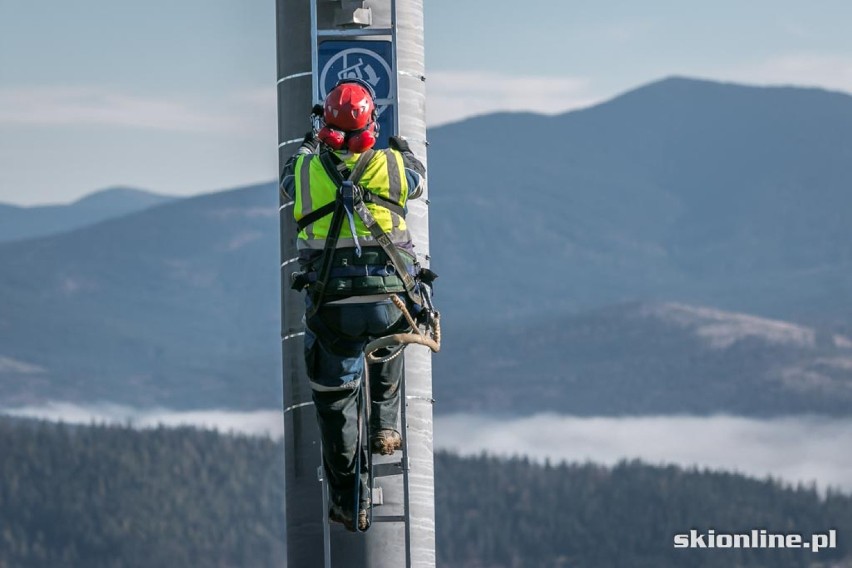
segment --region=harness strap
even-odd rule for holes
[[[358,239],[356,226],[354,216],[354,205],[356,201],[360,199],[361,190],[353,184],[352,180],[347,180],[342,183],[339,191],[342,202],[349,224],[350,231],[354,242],[356,256],[360,258],[362,253],[362,249]]]
[[[367,198],[359,191],[354,200],[354,209],[368,230],[387,255],[403,284],[410,299],[417,305],[421,305],[422,301],[417,291],[417,284],[414,278],[407,269],[405,261],[398,248],[391,240],[389,235],[384,232],[375,218],[366,206]],[[354,178],[361,164],[361,160],[356,164],[348,179],[344,181],[341,169],[341,163],[346,169],[342,161],[337,164],[333,163],[336,156],[328,152],[324,152],[320,157],[322,163],[327,172],[339,186],[350,180],[356,184],[360,177]],[[373,198],[380,197],[367,191]]]
[[[322,264],[312,291],[312,306],[307,317],[313,316],[322,304],[328,282],[334,255],[343,221],[346,214],[342,200],[338,197],[325,244],[322,257]],[[348,181],[354,184],[360,179],[374,153],[371,149],[362,154],[349,176],[347,180],[343,180],[343,176],[334,165],[329,163],[328,152],[323,152],[320,156],[321,161],[327,172],[340,188],[344,181]]]
[[[342,207],[339,203],[333,214],[329,230],[329,234],[326,240],[322,257],[322,264],[316,281],[313,285],[311,292],[312,305],[306,316],[310,317],[313,316],[321,306],[325,293],[333,260],[334,253],[345,214]]]
[[[382,207],[387,208],[401,217],[405,216],[405,210],[402,206],[395,202],[369,191],[365,191],[362,196],[364,201],[368,203],[374,203]]]
[[[305,227],[334,212],[336,205],[336,201],[332,201],[319,208],[312,211],[303,217],[296,223],[297,227],[297,233],[302,231]]]
[[[304,216],[296,223],[297,227],[297,232],[300,232],[309,225],[328,215],[333,213],[336,205],[336,201],[332,201],[314,210]],[[374,203],[380,206],[388,209],[401,217],[405,217],[405,209],[397,203],[374,193],[367,191],[362,194],[363,200],[368,203]]]
[[[357,200],[355,204],[355,211],[376,241],[382,248],[389,258],[397,273],[397,275],[402,281],[409,297],[416,305],[420,305],[422,301],[416,289],[417,284],[414,278],[408,271],[404,260],[398,248],[391,240],[388,234],[383,231],[378,222],[366,206],[363,200]]]
[[[339,185],[346,179],[346,167],[344,162],[331,153],[323,153],[321,157],[321,162],[328,175]],[[328,215],[333,214],[336,204],[336,200],[328,203],[310,212],[296,222],[297,232],[301,232],[309,225]],[[405,208],[398,203],[382,196],[369,191],[363,191],[362,196],[365,202],[372,203],[388,209],[401,217],[405,217]],[[324,160],[322,156],[327,156]]]
[[[320,154],[320,161],[327,173],[339,188],[345,181],[351,181],[353,185],[357,185],[361,178],[367,166],[375,153],[371,148],[363,153],[361,155],[350,173],[346,177],[347,168],[344,162],[331,152],[325,151]]]

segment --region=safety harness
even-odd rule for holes
[[[434,279],[434,274],[429,271],[420,270],[415,260],[407,263],[403,254],[381,227],[366,205],[371,202],[387,208],[403,217],[404,213],[403,207],[371,192],[363,190],[358,184],[375,152],[371,149],[363,152],[350,172],[344,162],[328,151],[321,152],[318,157],[325,171],[338,188],[335,200],[305,215],[297,224],[298,232],[331,213],[332,217],[317,273],[296,273],[293,278],[293,287],[297,289],[308,287],[312,302],[310,316],[321,307],[329,290],[329,282],[336,259],[341,259],[336,248],[344,220],[347,219],[355,245],[355,258],[351,259],[355,265],[362,256],[362,250],[357,235],[354,215],[358,216],[382,250],[392,271],[394,282],[398,278],[402,285],[402,289],[387,288],[386,291],[404,291],[415,306],[421,306],[423,302],[417,276]],[[367,272],[363,280],[371,278]],[[344,257],[343,264],[349,264]],[[382,274],[378,274],[380,283]]]

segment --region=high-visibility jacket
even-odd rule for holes
[[[304,154],[297,158],[294,169],[295,194],[294,217],[297,222],[311,212],[333,202],[337,196],[338,187],[325,170],[318,154]],[[392,149],[376,150],[358,184],[365,193],[370,192],[404,208],[409,195],[410,190],[401,153]],[[394,244],[408,248],[411,244],[411,238],[404,217],[378,203],[365,200],[367,207],[378,222],[383,231],[389,235]],[[328,214],[303,228],[298,234],[297,245],[299,250],[309,249],[320,250],[324,248],[333,214]],[[360,218],[355,215],[356,235],[361,246],[378,246]],[[354,246],[354,240],[348,222],[343,222],[336,247],[341,248]],[[360,155],[349,153],[340,156],[350,170],[354,167]]]

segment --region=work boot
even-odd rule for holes
[[[330,508],[328,512],[329,520],[333,522],[342,523],[347,530],[351,532],[356,532],[355,526],[353,520],[353,498],[351,493],[343,494],[337,494],[332,491],[330,495]],[[370,497],[362,494],[359,507],[358,518],[358,530],[363,531],[368,529],[370,525],[367,511],[371,506],[372,501]],[[362,491],[366,493],[366,486],[362,486]]]
[[[392,455],[394,452],[402,447],[402,442],[400,434],[396,431],[391,429],[382,429],[375,433],[371,438],[371,446],[373,453],[378,453],[382,455]]]
[[[341,507],[333,503],[329,511],[329,520],[333,522],[342,523],[346,529],[351,532],[356,532],[352,517],[352,507]],[[366,508],[361,507],[358,514],[358,531],[366,531],[370,526]]]

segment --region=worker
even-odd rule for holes
[[[424,192],[425,169],[403,138],[391,136],[388,149],[374,149],[378,134],[376,99],[370,84],[356,79],[343,79],[329,92],[322,105],[313,107],[314,126],[282,172],[281,189],[294,203],[300,271],[293,274],[293,289],[307,289],[304,355],[322,440],[322,459],[329,490],[329,520],[343,524],[349,531],[368,529],[370,500],[368,457],[359,436],[364,401],[360,389],[365,362],[364,348],[371,339],[411,330],[409,324],[390,296],[399,295],[413,314],[418,312],[416,287],[411,286],[420,272],[405,219],[408,202]],[[402,446],[399,428],[400,385],[405,369],[400,345],[376,352],[385,362],[369,364],[369,448],[376,454],[391,455]],[[390,244],[378,237],[383,233],[389,238]],[[364,222],[374,218],[372,230]]]

